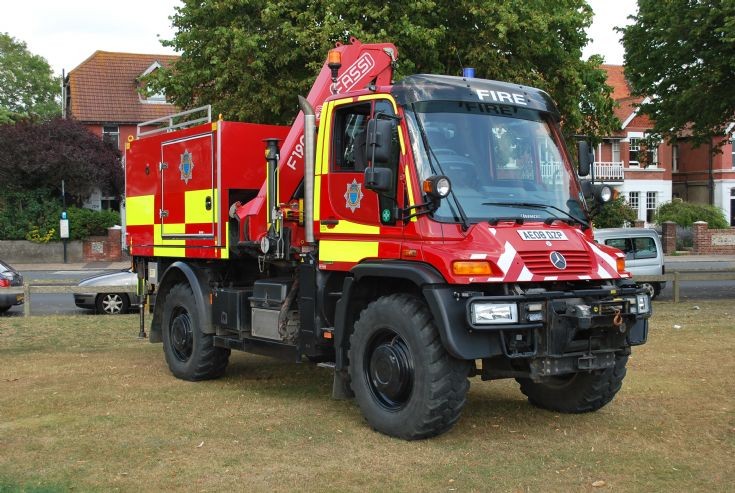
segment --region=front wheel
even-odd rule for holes
[[[213,342],[214,338],[212,334],[204,334],[200,328],[201,315],[196,305],[191,287],[187,284],[180,283],[173,286],[163,300],[162,335],[165,358],[172,373],[178,378],[193,381],[218,378],[223,374],[227,366],[230,353],[230,349],[215,347]]]
[[[465,403],[468,387],[469,363],[452,357],[444,349],[428,308],[419,299],[407,295],[395,294],[383,297],[370,304],[361,314],[350,340],[350,376],[357,403],[369,424],[376,430],[388,435],[409,440],[431,437],[447,431],[459,418]]]
[[[617,355],[613,367],[602,370],[578,373],[556,377],[547,377],[541,382],[535,382],[530,379],[520,378],[516,379],[520,385],[520,389],[532,405],[545,409],[565,413],[581,413],[595,411],[609,403],[621,388],[626,372],[627,355]]]

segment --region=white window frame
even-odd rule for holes
[[[102,126],[102,137],[103,141],[114,140],[116,148],[120,149],[120,134],[119,125],[107,124]],[[116,130],[111,131],[112,127]]]
[[[678,172],[679,168],[679,148],[678,144],[672,144],[671,148],[672,152],[672,171],[674,172]]]
[[[628,160],[629,166],[639,167],[639,163],[640,143],[641,138],[637,137],[630,137],[629,140],[629,147]],[[636,160],[632,160],[632,154],[634,151],[636,154]]]
[[[612,143],[612,148],[611,161],[617,163],[621,162],[620,147],[620,141],[618,140],[613,140]]]
[[[629,206],[635,210],[637,214],[638,213],[640,202],[640,192],[636,191],[631,191],[633,192],[628,192],[627,197],[627,201]]]
[[[654,191],[646,191],[646,221],[651,224],[654,220],[654,215],[657,207],[658,201],[658,192]]]

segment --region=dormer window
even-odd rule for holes
[[[143,93],[139,96],[142,103],[159,104],[167,104],[166,96],[164,92],[153,92],[145,87],[144,83],[140,82],[143,86]],[[143,72],[139,78],[140,81],[144,81],[145,77],[162,67],[162,65],[157,61],[155,61]]]

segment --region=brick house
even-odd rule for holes
[[[124,155],[125,142],[136,134],[136,127],[138,123],[166,116],[179,111],[174,105],[167,103],[164,96],[160,94],[143,95],[139,92],[141,88],[141,78],[159,68],[174,61],[179,57],[170,55],[140,54],[98,51],[68,73],[64,80],[63,109],[65,118],[72,118],[84,124],[90,131],[115,144]],[[105,208],[117,208],[119,204],[116,197],[105,197],[96,191],[84,205],[94,209]]]
[[[611,184],[621,192],[631,206],[638,211],[638,218],[650,223],[656,207],[677,197],[693,203],[712,204],[722,209],[729,220],[731,227],[735,225],[735,122],[727,128],[727,140],[721,148],[722,153],[710,157],[710,149],[708,145],[693,147],[686,136],[682,135],[673,143],[661,143],[654,149],[643,149],[639,142],[654,125],[646,115],[639,114],[638,105],[644,102],[645,98],[632,96],[630,87],[624,75],[624,67],[617,65],[601,65],[602,69],[606,71],[608,84],[613,87],[612,97],[619,105],[614,111],[621,123],[621,129],[605,139],[596,149],[595,180]],[[641,163],[642,152],[648,152],[648,163]],[[715,148],[722,138],[715,138],[712,143]]]
[[[643,102],[644,98],[632,96],[630,87],[624,75],[624,67],[617,65],[601,65],[607,74],[607,83],[613,87],[612,97],[618,104],[615,113],[621,123],[621,128],[612,135],[605,137],[596,150],[596,158],[593,168],[595,182],[607,183],[615,187],[638,213],[638,219],[650,224],[653,220],[653,214],[658,206],[672,199],[672,169],[676,164],[678,157],[676,147],[663,142],[653,149],[644,149],[640,143],[653,126],[649,118],[639,113],[637,105]],[[647,153],[645,159],[642,153]]]
[[[731,226],[735,228],[735,147],[732,143],[735,139],[735,123],[731,123],[727,129],[727,139],[720,149],[722,153],[711,154],[709,145],[705,144],[697,148],[690,145],[685,135],[680,136],[676,145],[679,149],[679,159],[677,165],[673,170],[673,190],[674,196],[693,203],[712,204],[722,209]],[[711,144],[712,148],[716,148],[723,138],[714,138]]]

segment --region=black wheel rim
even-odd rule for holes
[[[173,312],[169,326],[169,333],[173,355],[181,362],[186,362],[191,357],[193,350],[193,334],[191,317],[187,310],[182,307],[176,307]]]
[[[401,336],[389,329],[384,329],[374,336],[365,353],[364,374],[371,392],[379,404],[386,409],[392,411],[400,410],[408,403],[413,388],[414,378],[414,365],[412,355],[408,346]]]

